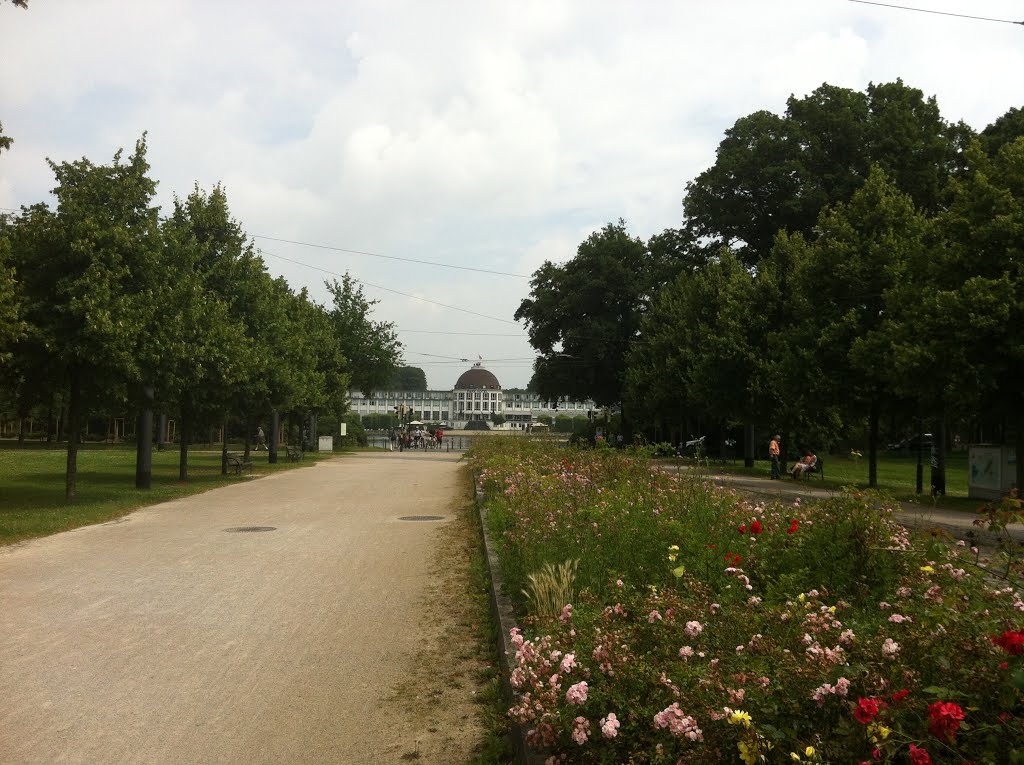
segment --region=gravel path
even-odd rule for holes
[[[395,763],[416,758],[426,732],[403,723],[394,695],[415,665],[435,552],[466,490],[454,455],[364,454],[335,459],[140,510],[116,522],[75,530],[0,551],[0,763]],[[402,521],[406,515],[441,515],[442,521]],[[273,531],[227,532],[227,528],[274,526]]]

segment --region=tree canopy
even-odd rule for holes
[[[529,389],[551,398],[565,395],[576,400],[592,399],[599,405],[616,405],[622,402],[626,359],[630,346],[638,337],[641,319],[648,308],[658,287],[681,268],[674,251],[664,246],[653,252],[644,242],[628,233],[625,221],[619,220],[590,235],[578,248],[575,258],[562,265],[545,262],[532,276],[530,297],[521,302],[514,318],[526,321],[531,345],[539,352]]]
[[[391,378],[385,387],[389,389],[403,391],[427,391],[427,379],[424,371],[420,368],[408,366],[400,366],[393,374]]]

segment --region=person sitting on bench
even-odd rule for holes
[[[805,473],[813,468],[817,461],[816,455],[810,450],[806,448],[803,458],[796,463],[791,470],[792,477],[797,480]]]

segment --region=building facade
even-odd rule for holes
[[[359,391],[349,391],[350,409],[362,417],[371,414],[395,414],[402,407],[412,414],[410,418],[428,422],[446,423],[450,428],[461,429],[473,420],[491,423],[497,414],[506,420],[498,429],[517,429],[533,423],[543,414],[553,418],[559,415],[574,417],[586,417],[595,407],[592,401],[549,401],[532,392],[517,390],[503,391],[496,376],[478,362],[460,376],[453,389],[441,391],[381,391],[366,393]]]

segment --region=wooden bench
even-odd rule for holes
[[[295,446],[290,445],[286,446],[288,460],[291,462],[300,461],[303,457],[303,453],[301,449]]]
[[[236,475],[240,475],[245,468],[251,474],[253,467],[251,456],[247,456],[243,454],[239,454],[227,453],[227,466],[229,470],[233,470]]]

